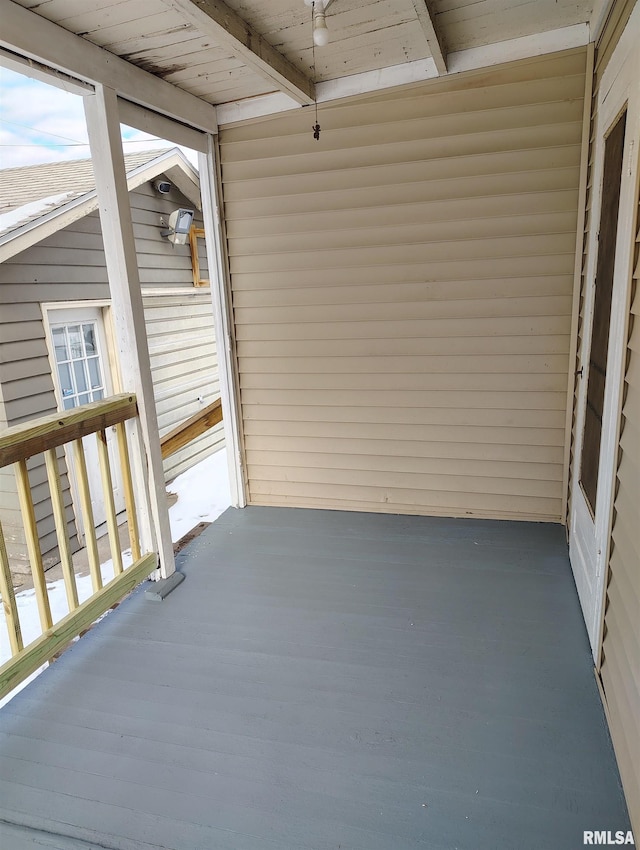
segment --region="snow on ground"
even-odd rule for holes
[[[212,522],[230,506],[230,499],[226,450],[222,449],[179,476],[167,487],[168,492],[178,495],[177,501],[169,509],[172,541],[176,542],[201,522]],[[39,620],[35,590],[30,589],[16,594],[16,598],[24,645],[28,645],[42,633]],[[55,624],[69,612],[63,578],[47,584],[52,617]],[[11,657],[4,609],[0,605],[0,666]],[[93,594],[90,575],[76,575],[79,603],[83,602]],[[0,708],[49,665],[45,664],[10,694],[0,701]],[[114,577],[112,560],[108,560],[100,566],[105,585]],[[132,563],[132,555],[130,548],[122,553],[125,568]]]
[[[214,522],[230,505],[230,496],[226,449],[222,449],[179,476],[167,487],[168,492],[176,494],[178,498],[177,502],[169,508],[172,538],[172,542],[177,542],[189,531],[201,522]]]

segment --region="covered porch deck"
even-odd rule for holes
[[[0,711],[0,847],[10,850],[39,847],[198,850],[348,850],[454,850],[569,850],[583,846],[583,830],[628,830],[628,816],[592,668],[592,660],[560,526],[254,507],[228,511],[177,557],[187,580],[161,604],[147,600],[141,587]]]

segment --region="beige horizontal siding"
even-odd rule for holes
[[[158,421],[161,436],[189,418],[220,395],[216,349],[211,298],[207,292],[195,292],[177,296],[144,296],[145,316]],[[224,445],[223,427],[221,422],[164,461],[165,481],[171,480]]]
[[[611,535],[611,548],[606,597],[605,629],[602,651],[601,677],[608,709],[612,734],[631,818],[636,830],[640,829],[640,526],[639,517],[640,493],[640,209],[639,205],[634,278],[632,288],[630,322],[618,457],[614,518]]]
[[[320,107],[321,141],[313,140],[308,115],[302,111],[223,130],[219,135],[249,498],[252,503],[405,512],[561,520],[562,477],[585,64],[585,51],[581,50]]]

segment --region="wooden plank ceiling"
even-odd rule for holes
[[[434,59],[434,73],[446,73],[447,54],[587,22],[594,6],[593,0],[327,0],[326,21],[332,38],[327,46],[312,50],[312,12],[301,0],[139,0],[36,0],[17,0],[20,5],[216,106],[273,92],[283,92],[303,104],[314,100],[314,82],[331,81],[361,73],[387,69],[419,60]]]

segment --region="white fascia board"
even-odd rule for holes
[[[38,218],[0,237],[0,264],[97,209],[98,203],[96,190],[92,190]],[[185,175],[185,181],[177,188],[200,209],[198,172],[178,149],[172,149],[138,167],[127,175],[127,183],[129,192],[158,175],[179,168]],[[190,186],[194,186],[192,192],[186,191]]]
[[[417,60],[399,65],[318,83],[316,87],[319,105],[343,98],[437,78],[441,80],[456,73],[475,70],[513,61],[585,46],[590,42],[589,24],[584,23],[480,47],[448,54],[447,61],[449,71],[447,75],[439,75],[433,59]],[[265,117],[299,108],[298,103],[278,93],[216,106],[219,126]]]
[[[432,58],[428,58],[385,68],[362,73],[317,84],[318,103],[324,103],[346,97],[367,93],[434,78],[439,75],[435,62]]]
[[[300,104],[285,94],[278,92],[232,101],[216,106],[219,126],[225,125],[246,120],[260,118],[300,108]]]
[[[96,208],[95,191],[80,196],[44,215],[39,218],[0,236],[0,263],[4,262],[66,226],[83,217]]]
[[[409,83],[413,83],[437,77],[438,73],[434,60],[427,58],[384,68],[317,83],[316,88],[318,105],[351,96],[368,93]],[[273,93],[245,100],[237,101],[217,106],[219,125],[266,116],[299,108],[299,104],[292,99],[280,93]]]
[[[477,70],[517,60],[535,57],[564,50],[586,46],[590,40],[589,24],[583,23],[559,29],[513,39],[507,41],[448,54],[449,73],[459,73],[471,70]]]
[[[123,98],[202,131],[213,133],[217,132],[216,111],[215,107],[136,66],[10,0],[0,0],[0,47],[29,58],[92,84],[101,84],[114,90]]]

